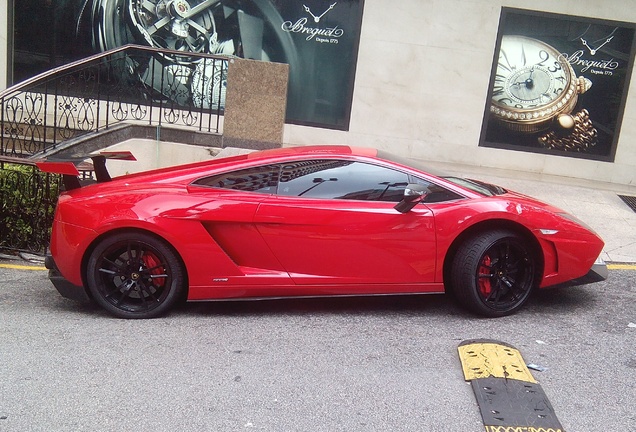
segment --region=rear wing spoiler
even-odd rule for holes
[[[81,184],[79,178],[80,172],[76,166],[87,159],[91,159],[93,163],[93,168],[97,182],[107,182],[112,179],[106,167],[106,159],[111,159],[133,161],[138,160],[128,151],[104,151],[97,154],[80,155],[63,158],[50,157],[42,160],[36,160],[35,164],[41,171],[51,173],[62,174],[64,186],[66,190],[70,190],[80,188]]]

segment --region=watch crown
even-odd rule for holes
[[[582,76],[579,76],[577,80],[577,91],[579,94],[583,94],[591,88],[592,84],[591,80]]]

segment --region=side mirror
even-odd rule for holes
[[[429,189],[426,186],[418,184],[408,184],[404,190],[404,196],[402,200],[397,204],[393,207],[399,212],[402,213],[406,213],[413,209],[414,207],[424,199]]]

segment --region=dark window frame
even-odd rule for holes
[[[326,200],[398,203],[397,199],[374,199],[346,198],[346,194],[340,197],[303,196],[308,190],[318,187],[324,182],[337,181],[331,178],[324,180],[319,176],[311,180],[314,184],[302,190],[302,193],[298,195],[281,193],[281,185],[286,177],[298,178],[308,175],[307,170],[318,173],[324,170],[311,171],[311,165],[323,165],[331,170],[333,166],[358,164],[383,170],[390,171],[405,176],[405,182],[393,183],[398,187],[402,186],[402,191],[410,183],[425,184],[431,191],[431,195],[435,194],[436,198],[432,199],[423,199],[425,204],[451,201],[466,198],[445,187],[395,167],[389,167],[383,164],[344,158],[317,158],[315,159],[301,159],[242,168],[197,179],[191,184],[194,186],[267,195],[274,195],[279,197],[311,199],[316,200]],[[223,187],[214,184],[232,176],[242,176],[249,177]],[[272,188],[272,191],[253,190],[254,186],[264,181],[269,184],[265,187]],[[261,175],[267,173],[269,168],[278,168],[278,173],[272,176],[269,180]],[[233,187],[237,185],[251,185],[247,188]],[[378,189],[366,189],[377,193]],[[323,181],[316,183],[316,178]],[[367,190],[361,190],[357,193],[362,193]]]

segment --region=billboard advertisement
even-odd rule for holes
[[[634,48],[635,24],[508,8],[503,8],[500,21],[480,142],[481,146],[608,161],[614,160],[629,83],[634,62]]]
[[[193,90],[205,87],[205,83],[223,80],[222,70],[200,61],[194,55],[188,59],[188,53],[202,53],[290,64],[290,70],[286,122],[292,123],[348,130],[364,0],[56,0],[34,0],[14,3],[14,36],[13,73],[15,83],[65,63],[128,44],[134,44],[183,52],[172,64],[165,65],[183,86],[191,86],[192,104],[206,108],[209,104],[204,95]]]

